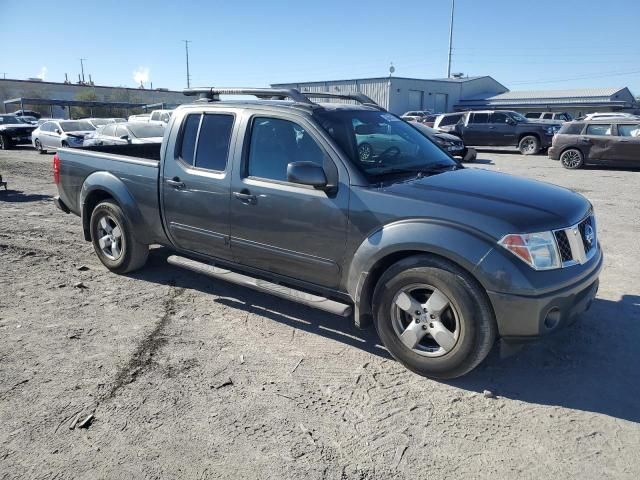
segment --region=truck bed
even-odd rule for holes
[[[114,192],[114,197],[119,196],[122,208],[126,210],[130,208],[136,210],[127,212],[129,217],[136,219],[136,230],[141,232],[142,240],[148,243],[163,243],[165,236],[160,217],[158,186],[161,144],[142,144],[140,145],[120,145],[96,146],[81,148],[63,148],[58,150],[60,169],[58,188],[61,200],[75,215],[82,215],[83,202],[90,197],[91,191],[97,186]]]

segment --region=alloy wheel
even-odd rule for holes
[[[574,150],[570,150],[563,153],[561,158],[562,164],[568,168],[575,168],[579,167],[582,161],[580,154]]]
[[[456,346],[460,333],[460,323],[459,316],[451,300],[441,290],[425,284],[413,284],[403,288],[395,295],[391,310],[391,320],[394,331],[404,345],[418,355],[429,357],[440,357],[446,355]]]
[[[113,217],[106,214],[100,218],[97,226],[98,242],[102,253],[109,259],[113,261],[118,260],[121,256],[123,252],[123,236],[121,227]]]

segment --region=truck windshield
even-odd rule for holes
[[[370,181],[378,181],[383,177],[389,175],[420,173],[432,173],[458,167],[457,163],[423,134],[399,118],[386,112],[366,110],[347,110],[343,111],[319,111],[314,114],[325,131],[335,140],[345,153]]]

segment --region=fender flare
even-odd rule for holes
[[[418,254],[433,254],[449,260],[465,270],[476,279],[485,291],[491,289],[492,279],[486,278],[482,270],[477,268],[486,256],[495,250],[495,240],[481,232],[461,225],[439,220],[427,219],[412,219],[400,221],[385,225],[369,235],[356,250],[350,264],[346,280],[346,289],[354,303],[354,318],[357,325],[362,326],[369,323],[371,315],[371,298],[377,280],[386,268],[402,258]]]
[[[80,192],[80,206],[83,229],[85,233],[85,239],[90,240],[89,226],[91,214],[88,210],[92,196],[99,192],[109,194],[122,209],[134,230],[136,238],[143,243],[151,242],[146,232],[151,232],[150,228],[146,228],[146,223],[138,207],[137,203],[124,183],[124,182],[111,173],[103,171],[99,171],[91,174],[85,179]]]

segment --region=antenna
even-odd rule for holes
[[[182,40],[185,44],[186,64],[186,72],[187,88],[190,88],[190,80],[189,61],[189,53],[188,46],[191,41],[189,40]]]

